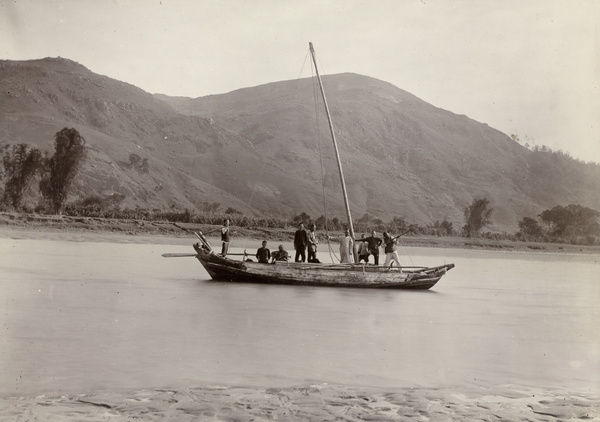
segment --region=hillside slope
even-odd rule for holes
[[[134,86],[92,72],[71,60],[51,58],[21,62],[0,61],[0,142],[12,144],[24,142],[50,151],[54,134],[64,127],[75,127],[87,140],[89,157],[69,200],[95,195],[124,197],[121,207],[154,209],[203,209],[207,204],[218,203],[221,211],[230,206],[247,214],[289,217],[305,212],[316,218],[324,212],[324,202],[329,217],[344,217],[337,167],[323,108],[311,79],[279,82],[196,99],[149,94]],[[345,74],[323,77],[344,167],[353,216],[357,218],[366,213],[387,221],[396,215],[423,225],[446,218],[459,227],[463,224],[463,209],[476,197],[487,197],[495,209],[493,229],[514,231],[522,216],[532,216],[555,205],[577,203],[600,210],[600,177],[578,172],[565,173],[548,160],[542,160],[501,132],[473,120],[435,107],[390,84],[361,75]],[[145,158],[148,164],[143,170],[134,163]]]
[[[218,200],[223,204],[247,212],[254,211],[228,189],[232,180],[223,170],[249,158],[259,158],[250,151],[238,152],[244,140],[208,119],[181,115],[166,104],[135,86],[95,74],[78,64],[66,59],[46,59],[22,62],[0,61],[0,77],[2,92],[0,99],[0,141],[7,143],[27,143],[48,150],[53,149],[53,135],[64,127],[74,127],[86,138],[89,154],[85,166],[77,180],[71,198],[115,194],[124,197],[122,207],[157,209],[182,208],[202,209],[204,203]],[[148,162],[147,171],[141,171],[132,164],[132,153]]]
[[[323,77],[348,184],[353,213],[356,218],[368,213],[386,220],[396,215],[424,224],[446,218],[460,227],[463,221],[463,210],[475,197],[487,197],[495,210],[493,221],[497,230],[514,230],[523,216],[534,216],[543,210],[559,204],[578,203],[598,209],[600,205],[600,172],[591,173],[584,170],[569,178],[563,177],[559,168],[550,162],[540,163],[538,156],[495,129],[461,115],[437,108],[388,83],[356,74],[343,74]],[[324,139],[324,155],[328,156],[325,178],[330,196],[338,198],[337,171],[333,163],[326,121],[315,121],[313,80],[303,80],[280,82],[197,99],[160,97],[184,114],[207,116],[240,134],[262,149],[268,163],[286,163],[290,168],[303,167],[305,171],[296,173],[299,178],[310,178],[320,187],[320,173],[317,134]]]

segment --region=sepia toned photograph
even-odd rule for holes
[[[600,421],[600,3],[594,0],[372,0],[0,0],[0,421]]]

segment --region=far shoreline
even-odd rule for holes
[[[85,217],[52,216],[1,212],[0,217],[0,238],[101,242],[184,245],[188,246],[198,241],[193,232],[202,232],[215,244],[219,242],[217,233],[220,226],[188,223],[175,223],[164,221],[151,221],[127,219],[112,219]],[[423,236],[405,235],[400,238],[398,245],[412,247],[422,247],[454,249],[569,254],[600,254],[600,245],[577,245],[553,243],[524,242],[478,238]],[[268,240],[272,245],[283,244],[288,248],[293,242],[294,228],[281,229],[247,228],[232,226],[231,230],[238,248],[255,248],[263,240]],[[325,241],[324,231],[318,231],[322,241]],[[340,231],[331,231],[332,236],[341,235]]]

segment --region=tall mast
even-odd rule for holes
[[[340,157],[333,126],[327,102],[323,86],[316,62],[315,53],[312,42],[309,42],[309,46],[317,77],[319,83],[319,87],[323,98],[326,113],[333,143],[337,161],[343,194],[350,236],[354,239],[355,237],[347,193]]]

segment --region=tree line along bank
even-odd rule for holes
[[[227,217],[234,226],[267,229],[276,228],[283,229],[303,223],[307,226],[314,223],[318,230],[340,231],[346,229],[346,223],[337,217],[326,218],[322,215],[314,219],[304,212],[290,219],[247,216],[231,207],[219,213],[220,204],[204,202],[202,211],[172,210],[121,209],[118,197],[106,198],[91,196],[66,204],[67,195],[74,179],[86,157],[85,140],[74,128],[65,128],[54,135],[54,154],[43,154],[37,149],[26,144],[0,145],[3,166],[0,170],[0,191],[1,195],[0,210],[9,211],[63,214],[73,216],[161,221],[206,224],[219,224]],[[518,224],[519,230],[515,233],[493,233],[484,231],[493,221],[493,209],[488,198],[476,198],[464,209],[464,225],[457,229],[449,220],[437,221],[424,226],[407,222],[402,216],[395,216],[388,223],[367,213],[352,222],[356,233],[376,231],[419,235],[479,237],[500,240],[533,241],[593,245],[600,244],[600,226],[598,219],[600,212],[577,204],[562,206],[558,205],[534,217],[526,216]],[[39,180],[38,185],[42,200],[33,210],[22,207],[23,194],[31,187],[34,180]],[[139,160],[133,160],[138,167],[145,164]]]

